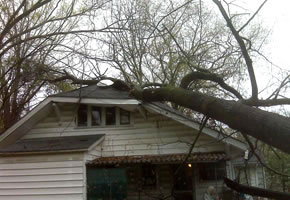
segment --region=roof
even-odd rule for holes
[[[35,108],[1,135],[0,136],[0,147],[9,144],[14,143],[14,138],[9,136],[14,134],[17,140],[22,137],[25,133],[43,117],[52,110],[52,103],[73,103],[96,104],[101,104],[119,106],[126,106],[131,109],[140,104],[146,108],[151,110],[156,113],[163,115],[181,123],[198,131],[200,124],[177,110],[166,105],[160,102],[142,102],[130,96],[128,91],[119,90],[114,88],[110,86],[106,86],[90,85],[92,86],[83,87],[79,89],[74,90],[53,95],[48,97]],[[246,150],[247,146],[243,142],[239,141],[234,138],[230,137],[225,137],[216,131],[206,127],[203,130],[204,133],[210,136],[215,138],[220,141],[230,144],[242,150]]]
[[[89,86],[83,87],[78,89],[66,92],[64,92],[52,95],[49,97],[73,97],[80,98],[78,97],[85,98],[104,99],[135,99],[131,97],[130,96],[128,91],[124,91],[118,90],[110,86],[105,86],[91,85]]]
[[[99,135],[95,135],[73,136],[59,137],[39,138],[27,139],[19,140],[15,143],[7,146],[0,149],[0,154],[21,153],[44,152],[65,151],[69,150],[73,150],[86,151],[91,146],[101,139],[104,135],[105,134],[100,134]]]
[[[187,154],[168,154],[166,155],[153,155],[131,156],[122,156],[104,157],[98,158],[92,161],[89,165],[95,165],[122,164],[126,164],[147,163],[155,164],[166,163],[179,163],[185,160]],[[226,160],[226,153],[224,152],[207,152],[203,153],[199,152],[201,153],[195,153],[191,154],[187,161],[189,163],[194,162],[198,163],[205,162],[216,162],[224,160]]]

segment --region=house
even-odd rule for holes
[[[125,199],[129,200],[138,199],[161,199],[172,194],[178,199],[201,199],[209,184],[215,186],[221,195],[225,190],[223,183],[223,175],[235,180],[238,175],[242,180],[247,174],[250,185],[264,187],[265,183],[263,168],[256,161],[248,161],[248,168],[244,170],[244,156],[247,146],[242,142],[231,137],[225,137],[214,130],[205,128],[186,164],[181,166],[176,175],[176,171],[187,155],[191,144],[199,129],[199,124],[168,106],[159,102],[148,103],[137,100],[130,96],[128,92],[117,90],[109,86],[98,86],[94,85],[71,91],[49,96],[25,116],[0,136],[0,199],[11,200],[66,200]]]

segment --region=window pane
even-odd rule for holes
[[[92,121],[92,125],[94,126],[98,125],[97,126],[101,125],[101,109],[100,107],[92,106],[91,109]]]
[[[221,180],[226,176],[226,172],[225,163],[220,162],[222,163],[210,163],[200,164],[199,167],[199,175],[201,180]]]
[[[156,166],[151,164],[144,164],[146,165],[142,165],[142,175],[143,183],[143,187],[148,189],[151,188],[155,188],[156,186],[157,181],[156,180]]]
[[[123,125],[130,124],[130,112],[123,109],[120,109],[120,124]]]
[[[115,107],[111,107],[113,108],[106,108],[106,125],[115,125],[116,123],[116,118]]]
[[[87,118],[87,105],[80,104],[78,111],[78,124],[76,125],[81,126],[86,126],[88,125],[87,121],[88,123]]]
[[[97,199],[104,200],[112,199],[115,200],[123,200],[127,199],[127,180],[126,169],[124,168],[87,168],[87,199],[90,200],[99,200]]]

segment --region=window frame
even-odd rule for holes
[[[199,181],[217,181],[222,180],[224,179],[222,178],[227,176],[226,167],[226,163],[222,161],[220,162],[205,163],[201,163],[198,165],[199,173]],[[212,177],[208,174],[209,170],[213,170],[212,173],[213,173],[213,177]],[[202,174],[202,173],[206,173],[204,178]],[[223,176],[221,176],[221,175],[221,170],[223,174]]]
[[[80,104],[76,112],[77,119],[76,120],[76,126],[80,128],[83,128],[88,127],[89,123],[88,118],[88,113],[89,109],[87,104]],[[86,108],[86,112],[87,116],[86,121],[86,125],[79,125],[79,117],[80,109],[82,106]]]
[[[141,167],[141,177],[140,177],[142,181],[142,188],[146,190],[149,190],[158,188],[159,184],[158,176],[159,172],[158,169],[158,165],[154,164],[147,163],[149,164],[142,164]],[[149,178],[153,178],[154,180],[155,181],[151,184],[147,182]],[[151,170],[152,172],[152,174],[147,174],[144,172],[147,172]]]
[[[87,126],[79,126],[78,123],[79,118],[78,114],[79,110],[78,108],[75,115],[75,128],[79,129],[88,128],[111,128],[126,127],[133,126],[133,116],[132,112],[128,111],[129,113],[129,123],[127,124],[121,124],[120,120],[121,116],[120,115],[120,111],[122,108],[115,106],[106,106],[90,104],[80,104],[82,105],[86,105],[87,107]],[[101,124],[99,125],[92,125],[92,107],[99,107],[101,110]],[[115,109],[115,119],[116,123],[113,125],[107,125],[106,122],[106,108],[111,108],[114,107]],[[128,110],[122,109],[126,111]]]
[[[119,122],[121,126],[124,125],[130,125],[132,121],[131,117],[132,119],[131,112],[121,108],[119,108],[117,109],[119,113],[115,115],[119,116]],[[130,115],[128,115],[129,121],[129,123],[124,123],[122,124],[121,120],[122,116],[121,118],[121,113],[122,111],[126,112]]]

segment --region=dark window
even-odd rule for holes
[[[201,164],[199,165],[200,179],[203,180],[219,180],[223,179],[226,175],[226,172],[225,163],[221,162],[222,163],[207,163]]]
[[[130,112],[120,108],[120,123],[121,125],[125,125],[130,124]]]
[[[142,171],[143,187],[146,188],[152,188],[156,187],[157,182],[156,179],[156,165],[147,164],[142,166]]]
[[[177,165],[174,165],[172,166],[173,170],[173,175],[177,170],[178,168],[178,173],[174,176],[174,189],[177,191],[192,191],[192,168],[188,167],[186,166],[188,165],[182,166],[184,167],[179,168],[181,166]]]
[[[116,123],[116,114],[115,107],[109,107],[107,108],[106,109],[106,125],[115,125]]]
[[[249,184],[250,175],[250,171],[249,168],[243,167],[236,167],[234,168],[235,174],[237,181],[239,181],[240,184],[247,184],[245,185]]]
[[[95,200],[99,199],[104,200],[123,200],[127,199],[127,182],[126,169],[122,168],[87,168],[87,199],[90,200]]]
[[[88,124],[87,114],[88,110],[87,105],[80,104],[78,111],[78,118],[77,123],[78,121],[78,126],[87,126]]]
[[[101,116],[102,116],[101,112],[101,108],[100,107],[92,106],[91,109],[92,125],[93,126],[97,126],[101,125]]]

